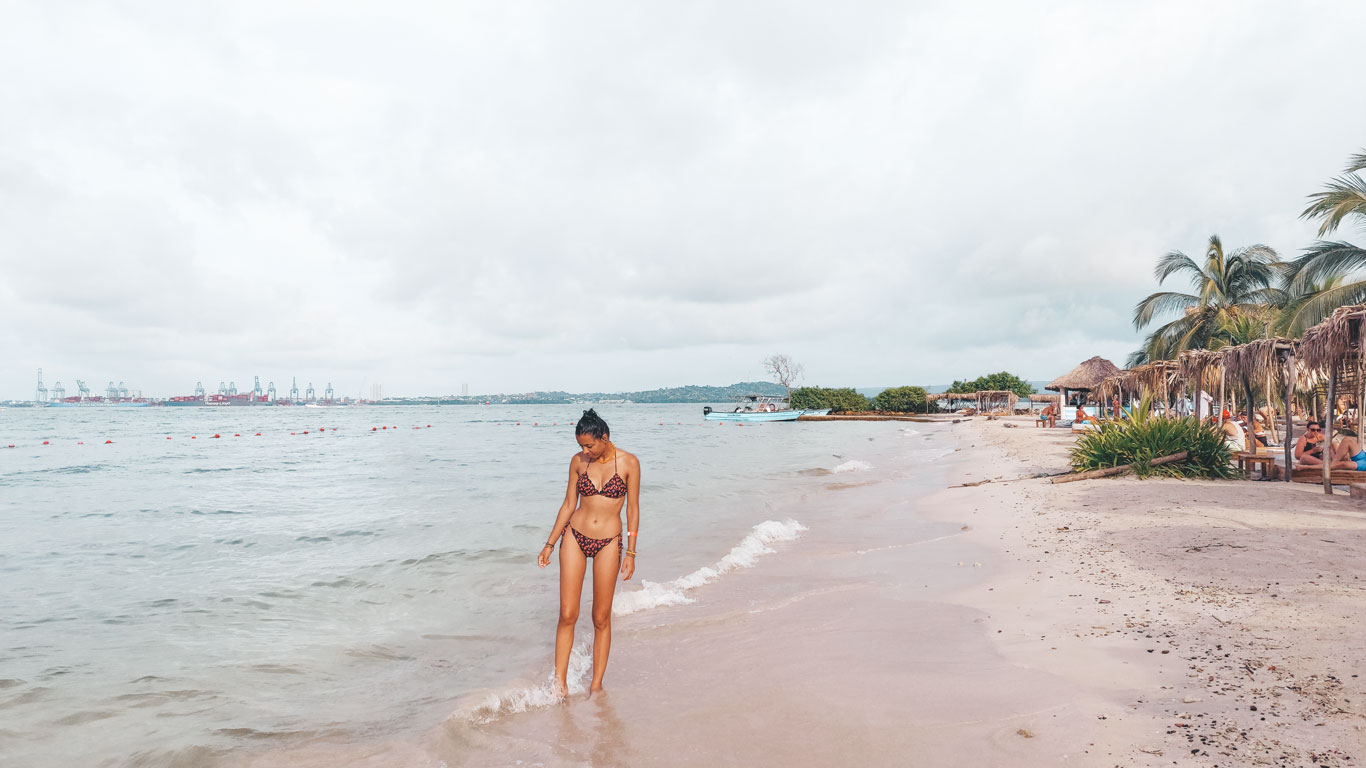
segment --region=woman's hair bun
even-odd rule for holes
[[[576,426],[576,437],[587,434],[599,440],[609,434],[608,424],[597,413],[593,408],[584,411]]]

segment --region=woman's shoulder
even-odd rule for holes
[[[639,458],[633,453],[618,448],[618,456],[620,461],[630,467],[635,468],[639,468]]]

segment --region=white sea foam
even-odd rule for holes
[[[766,521],[755,526],[752,532],[715,564],[703,567],[672,581],[663,584],[645,581],[639,590],[617,594],[613,604],[613,615],[622,616],[659,606],[676,605],[694,602],[684,593],[711,582],[730,571],[753,566],[759,556],[773,551],[768,545],[775,542],[794,540],[807,528],[796,521],[791,519],[784,521]]]
[[[921,434],[920,431],[912,428],[906,428],[904,427],[899,429],[899,431],[902,437],[910,437],[916,435]]]
[[[547,707],[557,704],[563,700],[552,670],[543,683],[499,691],[492,691],[465,699],[468,703],[457,708],[450,716],[450,720],[479,723],[487,722],[501,715],[514,714]],[[572,695],[586,692],[592,669],[592,658],[589,642],[578,643],[572,650],[567,671],[568,693]]]
[[[869,463],[857,460],[849,460],[837,466],[832,470],[834,473],[857,472],[867,471],[873,469],[873,466]]]
[[[654,607],[692,603],[684,593],[713,581],[730,571],[753,566],[760,555],[774,552],[768,545],[775,542],[795,540],[807,528],[796,521],[790,519],[785,521],[766,521],[757,525],[728,553],[713,565],[703,567],[668,583],[643,582],[640,589],[629,592],[618,592],[613,603],[613,616],[627,615]],[[460,722],[484,723],[502,715],[519,713],[555,705],[562,700],[552,673],[543,683],[490,692],[469,698],[467,705],[458,707],[448,719]],[[569,695],[583,693],[591,676],[592,664],[590,645],[586,642],[575,645],[571,652],[567,678]]]

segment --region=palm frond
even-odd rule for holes
[[[1152,322],[1154,315],[1161,314],[1176,310],[1185,310],[1201,305],[1200,299],[1190,294],[1175,292],[1159,292],[1150,295],[1137,304],[1134,311],[1133,321],[1135,329],[1142,329]]]
[[[1350,157],[1348,166],[1345,170],[1345,173],[1350,174],[1366,170],[1366,150]]]
[[[1132,368],[1149,363],[1148,354],[1146,348],[1141,348],[1130,353],[1126,359],[1125,368]]]
[[[1191,272],[1193,282],[1197,284],[1202,279],[1207,276],[1191,258],[1179,251],[1172,251],[1160,258],[1154,271],[1154,274],[1160,286],[1170,275],[1181,272]]]
[[[1265,287],[1243,293],[1240,298],[1243,300],[1237,306],[1251,305],[1263,308],[1278,308],[1286,305],[1290,300],[1290,294],[1283,289],[1271,287]]]
[[[1366,281],[1343,283],[1340,278],[1332,283],[1315,289],[1295,298],[1280,314],[1276,327],[1277,332],[1284,335],[1299,336],[1307,329],[1321,322],[1332,314],[1337,307],[1366,303]]]
[[[1310,286],[1317,283],[1325,283],[1335,278],[1339,278],[1366,267],[1366,250],[1346,242],[1319,241],[1306,249],[1304,254],[1292,261],[1286,273],[1288,290],[1292,295],[1305,293]]]
[[[1366,178],[1354,175],[1346,175],[1337,178],[1330,182],[1325,190],[1309,196],[1311,203],[1301,214],[1301,218],[1321,220],[1317,236],[1322,237],[1338,228],[1342,221],[1349,216],[1366,217]]]

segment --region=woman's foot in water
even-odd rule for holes
[[[588,696],[591,698],[596,693],[601,693],[604,689],[601,681],[595,681],[589,685]]]

